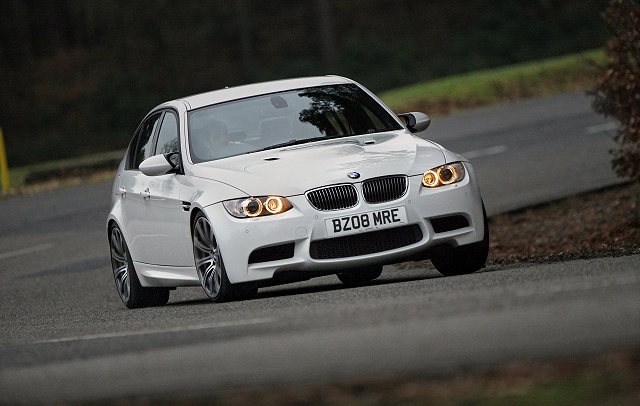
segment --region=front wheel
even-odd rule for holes
[[[221,253],[211,225],[207,218],[203,213],[199,213],[196,217],[193,226],[193,249],[195,264],[199,280],[204,291],[208,298],[215,302],[223,302],[231,300],[237,296],[234,291],[234,287],[229,281],[226,272]]]
[[[126,243],[123,235],[120,229],[117,225],[113,225],[110,230],[109,235],[110,249],[112,268],[117,291],[120,298],[125,305],[129,309],[153,306],[160,306],[166,304],[169,299],[169,289],[165,288],[151,288],[143,287],[138,278]]]
[[[458,247],[440,247],[431,255],[431,260],[436,269],[442,274],[446,276],[452,276],[472,273],[484,267],[488,256],[489,248],[489,232],[488,221],[483,204],[484,239],[478,242]]]

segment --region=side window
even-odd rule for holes
[[[153,135],[159,123],[162,113],[160,112],[153,115],[143,122],[134,136],[134,140],[130,146],[129,156],[128,158],[127,169],[137,169],[142,161],[153,155],[153,149],[152,145],[153,141]]]
[[[178,124],[176,116],[172,111],[167,111],[162,122],[154,155],[175,152],[179,152]]]

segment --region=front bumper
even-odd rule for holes
[[[247,219],[232,218],[220,203],[210,206],[204,210],[212,223],[230,282],[239,283],[272,279],[275,273],[290,271],[329,273],[375,265],[395,263],[418,258],[425,258],[430,248],[445,244],[453,246],[465,245],[482,240],[484,224],[482,202],[473,168],[466,164],[467,175],[463,181],[450,185],[431,189],[421,186],[421,176],[410,177],[407,193],[399,199],[381,204],[368,204],[361,197],[356,206],[348,209],[331,211],[319,211],[312,207],[304,195],[288,197],[294,207],[287,212],[279,215]],[[406,213],[406,222],[395,227],[335,237],[329,235],[324,220],[333,218],[355,216],[365,213],[403,207]],[[362,183],[354,183],[358,192],[362,197]]]

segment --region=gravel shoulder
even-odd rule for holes
[[[547,262],[574,259],[626,255],[640,253],[640,182],[634,182],[595,191],[526,209],[504,214],[495,215],[490,218],[490,251],[488,265],[509,264],[523,262]]]

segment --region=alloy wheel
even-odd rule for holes
[[[196,221],[194,225],[193,235],[194,255],[196,267],[199,279],[206,295],[210,298],[214,299],[219,296],[222,286],[222,262],[218,246],[215,239],[211,225],[205,216],[201,216]]]
[[[129,300],[131,291],[129,273],[129,263],[130,263],[126,246],[123,235],[118,227],[113,227],[111,230],[110,246],[112,267],[117,291],[122,301],[126,304]]]

